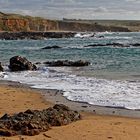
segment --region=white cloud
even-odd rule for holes
[[[21,0],[0,0],[0,10],[4,12],[10,12],[19,13],[27,15],[27,14],[35,16],[41,16],[51,18],[64,18],[62,17],[71,18],[86,18],[90,19],[99,18],[105,19],[103,18],[114,19],[140,19],[140,0]]]

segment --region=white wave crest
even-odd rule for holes
[[[80,38],[85,38],[94,37],[95,35],[95,33],[78,33],[73,37]]]

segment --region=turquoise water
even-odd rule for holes
[[[77,38],[61,39],[35,40],[15,40],[8,41],[4,40],[0,40],[0,61],[3,64],[6,71],[0,73],[0,80],[7,80],[16,81],[27,84],[35,88],[52,89],[64,90],[64,96],[70,100],[86,102],[90,104],[104,106],[122,107],[132,109],[140,109],[140,46],[135,47],[129,44],[140,43],[140,33],[98,33],[96,37]],[[39,71],[11,72],[8,69],[9,59],[16,55],[20,55],[25,57],[29,60],[33,62],[42,62],[61,59],[76,60],[80,59],[90,61],[91,65],[84,67],[79,68],[65,67],[47,67],[42,64],[37,66]],[[120,43],[129,46],[129,47],[98,46],[93,48],[91,47],[83,47],[92,44],[105,44],[107,43]],[[57,45],[63,48],[57,49],[45,50],[40,48],[53,45]],[[105,38],[98,38],[101,34]]]
[[[30,61],[37,62],[42,62],[50,60],[63,59],[74,60],[78,60],[80,59],[90,61],[92,65],[88,67],[84,68],[78,69],[78,74],[82,74],[83,75],[99,77],[108,78],[118,78],[116,79],[123,78],[140,78],[140,46],[138,47],[123,48],[105,47],[84,48],[84,46],[92,44],[99,44],[112,43],[110,42],[117,43],[130,44],[135,43],[139,43],[140,37],[140,33],[121,33],[107,34],[108,33],[104,34],[105,38],[80,38],[60,39],[38,40],[25,40],[9,41],[5,41],[1,40],[0,43],[0,61],[7,64],[10,58],[15,55],[19,55],[27,57]],[[62,49],[42,50],[40,49],[46,46],[51,46],[53,45],[57,45],[63,47]],[[76,72],[76,70],[73,71]]]

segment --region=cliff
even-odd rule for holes
[[[127,29],[129,28],[120,27],[116,26],[111,26],[103,25],[95,23],[88,23],[74,22],[70,22],[58,20],[51,20],[38,17],[24,16],[16,14],[7,14],[0,12],[0,31],[10,31],[14,32],[21,31],[26,31],[30,32],[31,31],[35,32],[36,31],[44,32],[49,31],[101,31],[99,32],[106,31],[114,31],[126,32],[131,31]]]
[[[0,13],[0,31],[41,31],[56,30],[57,28],[57,22],[55,21],[53,21],[37,17],[24,16],[20,15],[12,14],[8,14]]]

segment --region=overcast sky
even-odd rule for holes
[[[135,20],[139,19],[140,21],[140,0],[0,0],[0,11],[5,12],[19,13],[22,14],[26,15],[39,16],[47,18],[58,19],[66,18],[85,19],[130,19]]]

